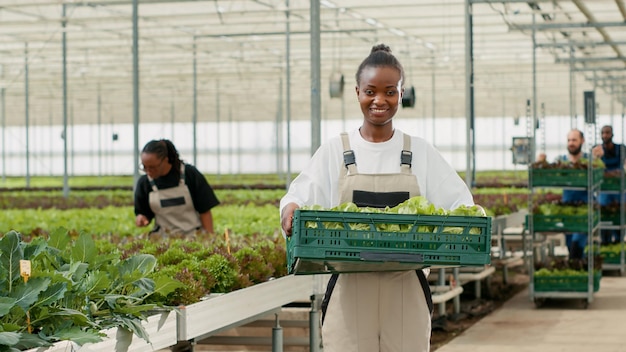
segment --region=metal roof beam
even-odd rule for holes
[[[622,45],[626,45],[626,41],[611,41],[609,42],[603,41],[601,42],[565,42],[543,43],[537,43],[535,47],[542,48],[549,48],[554,47],[558,48],[579,47],[588,47],[605,46]]]
[[[621,14],[625,21],[626,21],[626,5],[624,4],[624,0],[615,0],[617,6]]]
[[[115,1],[111,0],[109,1],[85,1],[77,3],[66,3],[66,5],[71,6],[106,6],[125,5],[129,5],[134,2],[131,0],[119,0]],[[170,3],[193,2],[206,2],[206,0],[142,0],[141,3],[142,5],[149,4],[161,4]]]
[[[128,5],[132,5],[132,0],[88,1],[75,2],[67,0],[54,1],[46,0],[39,1],[25,1],[8,5],[0,6],[3,10],[9,10],[12,8],[39,7],[44,6],[58,6],[62,5],[78,7],[83,6],[105,6]],[[207,0],[142,0],[141,5],[148,4],[180,3],[185,2],[204,2]]]
[[[580,72],[599,71],[603,72],[622,71],[626,71],[626,67],[621,68],[617,67],[613,68],[609,67],[595,68],[583,67],[585,68],[575,68],[571,70],[574,72]]]
[[[470,4],[479,4],[484,3],[488,4],[501,3],[541,3],[554,2],[554,0],[536,0],[534,1],[522,0],[474,0],[469,0]]]
[[[194,37],[199,38],[211,38],[234,37],[244,37],[267,36],[271,36],[275,35],[286,36],[286,31],[268,32],[254,32],[246,31],[248,32],[236,33],[212,34],[204,34],[194,35]],[[341,33],[364,32],[376,32],[376,29],[348,29],[344,30],[324,30],[320,33]],[[297,35],[299,34],[306,35],[310,34],[310,31],[290,31],[289,34],[292,35]]]
[[[511,30],[532,30],[533,28],[540,31],[545,30],[559,30],[566,29],[589,28],[594,28],[617,27],[626,27],[626,21],[624,22],[596,22],[592,23],[588,22],[582,23],[552,23],[530,24],[526,25],[522,24],[518,25],[510,25],[509,28]]]
[[[604,57],[574,58],[559,58],[557,57],[555,61],[557,63],[566,63],[575,62],[573,63],[581,62],[579,63],[588,62],[601,62],[622,61],[626,61],[626,59],[619,57]]]
[[[590,23],[599,23],[593,14],[586,6],[582,1],[578,0],[572,0],[573,2],[586,17]],[[613,40],[609,35],[607,31],[602,27],[596,27],[596,29],[600,34],[603,37],[604,41],[609,42]],[[616,45],[611,45],[611,47],[618,57],[624,59],[624,56],[620,50]]]
[[[617,85],[613,84],[609,84],[600,82],[600,83],[597,82],[593,84],[598,88],[603,88],[608,89],[613,88],[613,90],[616,86],[620,86],[619,84]],[[588,81],[593,82],[593,79],[588,79]]]
[[[610,76],[608,77],[592,77],[591,80],[598,82],[607,82],[618,83],[618,84],[623,82],[626,83],[626,76],[620,76],[612,77],[614,76]]]

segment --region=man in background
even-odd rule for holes
[[[588,153],[583,152],[582,148],[585,140],[583,132],[577,129],[573,129],[568,132],[567,139],[567,147],[568,153],[558,157],[557,161],[574,163],[577,162],[584,158],[589,160]],[[569,252],[570,259],[583,259],[584,249],[588,241],[588,237],[587,233],[566,233],[566,242]],[[587,204],[588,196],[588,192],[585,190],[572,190],[564,189],[562,195],[562,202],[574,205],[580,205]]]
[[[602,156],[601,158],[605,165],[605,177],[620,177],[621,175],[622,158],[621,153],[622,146],[613,142],[613,129],[611,125],[606,125],[601,128],[602,150]],[[611,206],[619,208],[620,200],[620,193],[608,193],[602,192],[599,196],[599,203],[601,207]],[[602,244],[619,243],[620,231],[613,229],[603,229],[601,232],[601,238]]]

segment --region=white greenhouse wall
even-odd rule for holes
[[[282,123],[281,134],[277,137],[276,124],[272,121],[197,123],[197,159],[195,163],[202,172],[209,174],[261,173],[283,173],[287,171],[287,150],[286,123]],[[133,126],[129,124],[68,126],[68,174],[73,175],[131,175],[133,171]],[[478,118],[475,124],[476,170],[522,170],[525,165],[513,165],[511,147],[513,137],[527,137],[526,118],[520,118],[517,126],[511,118]],[[417,119],[395,118],[394,125],[405,132],[422,137],[434,144],[457,171],[466,171],[466,120],[457,118]],[[62,125],[50,126],[30,126],[29,131],[29,171],[31,176],[64,175]],[[0,170],[3,176],[26,176],[26,157],[27,143],[25,127],[0,128],[0,137],[5,139],[0,145]],[[182,159],[194,164],[193,151],[193,131],[191,123],[141,124],[139,131],[139,149],[150,139],[168,138],[172,140],[178,149]],[[537,130],[537,150],[541,152],[544,144],[549,160],[566,151],[566,135],[570,127],[570,119],[566,117],[546,117],[544,126]],[[296,173],[306,165],[310,156],[310,121],[292,121],[290,125],[291,172]],[[586,148],[595,143],[600,143],[599,132],[602,125],[612,123],[614,127],[614,142],[623,142],[623,117],[600,116],[595,127],[595,132],[581,122],[578,127],[586,133]],[[321,127],[322,141],[346,129],[357,128],[362,123],[360,119],[347,121],[335,120],[324,120]],[[277,157],[277,140],[281,141],[281,158]],[[118,134],[118,140],[112,141],[112,134]]]

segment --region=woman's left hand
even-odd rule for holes
[[[293,217],[295,210],[299,208],[298,204],[292,202],[287,204],[283,209],[281,213],[281,226],[286,236],[289,237],[292,235],[293,221]]]

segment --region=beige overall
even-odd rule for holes
[[[323,303],[323,315],[322,336],[324,352],[428,352],[430,342],[431,326],[432,300],[429,287],[424,274],[420,269],[416,271],[357,273],[335,275],[331,277]],[[361,207],[366,203],[375,203],[367,199],[374,199],[379,203],[377,207],[394,206],[410,197],[419,196],[420,192],[416,177],[411,172],[410,136],[404,134],[404,144],[401,156],[401,174],[358,174],[353,151],[350,148],[347,134],[343,133],[344,160],[346,167],[340,176],[341,203],[352,201]],[[363,202],[356,202],[353,198],[359,198]],[[398,201],[402,195],[404,200]]]
[[[152,234],[157,234],[162,236],[173,235],[192,235],[202,227],[199,215],[194,207],[190,192],[185,182],[184,164],[181,163],[181,172],[179,186],[159,190],[152,178],[148,177],[151,186],[153,191],[149,193],[149,201],[150,207],[155,215],[155,230]]]

